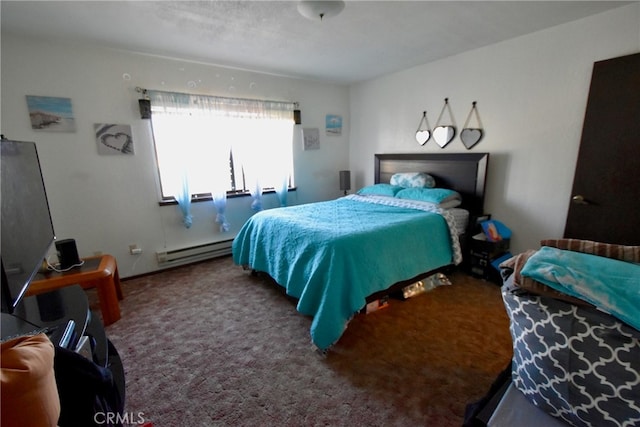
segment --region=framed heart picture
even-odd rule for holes
[[[107,124],[94,124],[95,133],[98,150],[99,155],[116,155],[120,154],[127,155],[134,155],[134,147],[132,138],[131,125]]]

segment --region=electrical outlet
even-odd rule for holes
[[[130,244],[129,247],[130,254],[135,255],[140,254],[142,253],[142,249],[137,246],[139,245],[135,244]]]

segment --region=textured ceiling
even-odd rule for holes
[[[69,1],[3,1],[1,5],[1,32],[84,43],[287,76],[349,84],[411,67],[602,12],[631,2],[599,1],[469,1],[348,1],[342,14],[323,21],[312,21],[300,16],[295,1]]]

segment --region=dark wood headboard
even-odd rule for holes
[[[471,215],[482,215],[484,211],[484,196],[489,157],[489,153],[462,153],[440,154],[412,153],[403,153],[399,154],[375,154],[375,183],[388,183],[392,175],[399,172],[426,172],[435,178],[437,187],[454,189],[462,195],[462,208],[467,209]]]

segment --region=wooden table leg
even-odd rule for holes
[[[108,326],[121,318],[116,285],[113,276],[109,276],[96,282],[100,307],[104,325]]]
[[[117,267],[117,265],[116,265],[113,276],[113,280],[117,295],[119,301],[124,299],[123,293],[121,288],[121,284]]]

